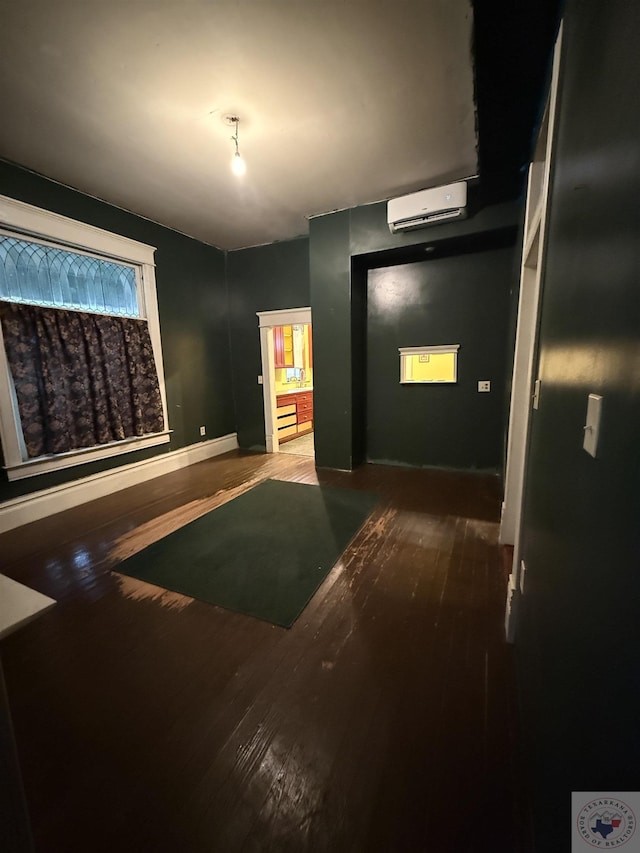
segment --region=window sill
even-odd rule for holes
[[[171,430],[141,437],[135,437],[101,446],[83,449],[53,456],[41,457],[10,466],[4,466],[9,481],[14,481],[95,461],[167,443],[170,441]]]

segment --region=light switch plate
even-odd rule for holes
[[[601,395],[593,394],[589,394],[588,399],[586,418],[584,429],[583,447],[592,457],[596,457],[601,417],[602,401],[603,399]]]

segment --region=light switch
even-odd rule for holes
[[[595,394],[589,394],[588,399],[586,418],[586,422],[584,428],[584,434],[583,447],[591,456],[596,457],[599,432],[601,418],[602,396]]]

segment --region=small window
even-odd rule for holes
[[[400,384],[457,383],[457,357],[459,345],[451,345],[414,347],[400,348]]]

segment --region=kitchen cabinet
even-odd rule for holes
[[[294,366],[293,330],[293,326],[289,325],[283,327],[283,337],[284,359],[284,363],[286,367],[290,367]]]
[[[284,350],[283,327],[274,327],[273,331],[274,347],[274,365],[276,369],[284,367]]]
[[[276,399],[277,434],[279,443],[309,432],[313,431],[313,391],[302,391],[278,395]]]
[[[293,341],[293,327],[290,325],[274,327],[274,365],[276,369],[294,366]]]

